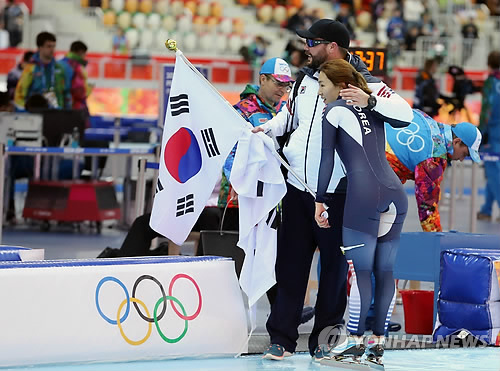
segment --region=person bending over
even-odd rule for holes
[[[382,364],[384,336],[393,308],[396,290],[393,275],[393,268],[403,223],[406,216],[408,203],[406,194],[400,181],[389,165],[385,157],[385,136],[384,119],[367,107],[364,108],[342,99],[337,99],[341,90],[348,87],[358,89],[364,92],[367,98],[371,93],[364,78],[345,60],[333,60],[325,63],[320,67],[319,84],[319,94],[327,105],[323,116],[321,157],[317,189],[315,218],[320,228],[330,228],[324,204],[327,200],[327,189],[332,176],[336,150],[345,167],[347,178],[347,188],[342,230],[343,236],[343,248],[347,260],[351,262],[354,269],[349,304],[349,320],[347,326],[350,335],[342,342],[329,350],[330,358],[361,357],[365,351],[363,340],[366,318],[374,294],[375,318],[371,343],[366,349],[368,360]],[[375,293],[372,292],[371,273],[375,276]]]

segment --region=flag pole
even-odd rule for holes
[[[180,49],[177,48],[176,40],[170,39],[166,39],[165,45],[168,50],[175,51],[177,56],[181,57],[192,70],[201,78],[206,81],[213,91],[221,97],[235,112],[239,114],[236,110],[202,74],[198,70],[185,56]],[[279,154],[274,147],[275,146],[271,147],[264,142],[266,144],[273,154],[280,162],[299,182],[315,199],[316,197],[316,192],[301,178]],[[245,122],[250,129],[254,128],[250,123],[245,120]]]

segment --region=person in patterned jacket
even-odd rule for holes
[[[414,115],[411,124],[405,128],[398,129],[386,124],[386,157],[393,170],[403,183],[410,179],[415,181],[415,194],[419,217],[423,231],[432,232],[442,231],[438,206],[441,190],[440,186],[446,167],[451,160],[462,160],[469,155],[475,163],[480,161],[478,151],[482,136],[478,129],[473,124],[464,122],[456,125],[448,125],[437,122],[424,112],[414,109]]]
[[[241,115],[247,121],[254,127],[259,126],[276,116],[276,115],[287,102],[282,99],[285,94],[290,92],[293,81],[290,68],[287,62],[280,58],[270,58],[262,65],[259,76],[259,85],[248,84],[240,95],[241,99],[234,107]],[[236,144],[227,159],[224,166],[218,205],[221,208],[226,208],[223,228],[226,230],[239,230],[238,221],[239,223],[237,196],[228,181],[232,167],[237,146]],[[301,323],[305,323],[313,317],[314,313],[314,308],[308,307],[302,309]],[[267,296],[271,305],[275,302],[278,287],[274,286],[267,292]]]
[[[87,64],[85,57],[88,49],[85,43],[78,41],[74,41],[70,47],[70,52],[59,62],[63,65],[65,72],[65,77],[66,89],[70,91],[71,95],[73,109],[85,110],[88,114],[87,102],[87,98],[90,94],[93,88],[88,84],[87,77],[87,73],[85,67]]]
[[[48,102],[50,108],[54,108],[58,109],[65,108],[71,108],[71,97],[69,92],[66,88],[64,70],[62,65],[54,59],[54,53],[56,45],[56,37],[52,33],[46,32],[42,32],[37,35],[36,41],[38,50],[33,56],[31,62],[26,65],[18,82],[15,93],[14,102],[18,110],[24,110],[27,100],[33,95],[38,94],[43,95]]]
[[[286,101],[281,101],[282,97],[290,91],[293,82],[289,65],[282,58],[271,58],[264,63],[261,68],[259,78],[259,85],[248,84],[240,95],[241,100],[233,106],[242,116],[247,121],[255,127],[263,124],[275,116],[281,109]],[[228,225],[224,229],[238,230],[238,224],[237,201],[236,196],[232,191],[228,180],[232,166],[236,149],[236,145],[228,157],[224,166],[219,201],[219,207],[225,208],[229,202],[228,209],[235,209],[228,211]]]

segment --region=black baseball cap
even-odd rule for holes
[[[346,49],[349,48],[350,40],[349,33],[347,29],[342,23],[335,20],[327,19],[320,19],[313,24],[308,30],[297,30],[296,33],[301,37],[307,39],[313,39],[320,38],[328,41],[335,42],[341,47]]]

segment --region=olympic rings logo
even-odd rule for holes
[[[167,296],[162,285],[155,277],[148,275],[141,275],[135,282],[133,287],[131,297],[125,285],[119,279],[110,276],[102,278],[96,287],[95,300],[97,311],[105,321],[113,325],[117,325],[124,340],[131,345],[140,345],[147,341],[151,334],[152,330],[152,324],[154,323],[158,333],[163,340],[168,343],[177,343],[186,335],[188,328],[188,322],[197,318],[201,311],[202,307],[202,297],[200,289],[197,283],[193,278],[186,274],[177,274],[172,279],[169,285]],[[116,319],[109,318],[102,311],[99,302],[99,295],[101,287],[107,282],[113,282],[119,285],[123,290],[125,294],[125,298],[119,305],[117,311]],[[181,278],[187,279],[193,283],[198,295],[198,306],[195,312],[191,315],[187,315],[186,311],[180,300],[172,295],[174,283]],[[139,316],[148,323],[148,329],[146,334],[141,340],[133,340],[127,337],[123,329],[122,324],[128,317],[130,312],[130,303],[132,303]],[[167,301],[170,301],[173,310],[180,319],[184,320],[184,328],[181,334],[175,338],[170,338],[165,335],[161,329],[159,322],[164,316],[167,310]],[[161,296],[157,301],[154,307],[152,318],[150,312],[145,303],[136,297],[137,286],[144,280],[150,280],[157,284],[161,292]],[[126,306],[125,313],[120,316],[124,306]],[[162,308],[158,315],[158,310],[161,304]],[[178,305],[181,311],[176,307]],[[145,311],[143,312],[140,307]]]
[[[290,71],[290,69],[288,65],[284,64],[279,64],[279,66],[280,72],[289,73]]]
[[[396,135],[396,139],[398,143],[404,146],[407,146],[410,151],[415,153],[422,151],[425,147],[425,143],[424,138],[416,134],[419,132],[420,128],[415,122],[411,122],[409,126],[401,129],[398,129],[398,133]],[[415,130],[411,130],[413,124],[416,127]]]

